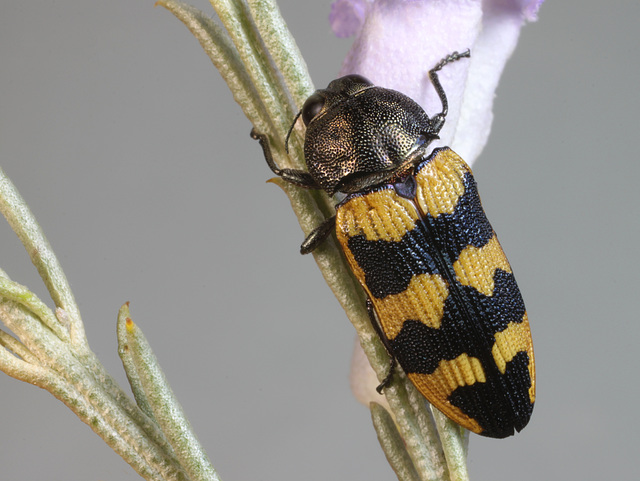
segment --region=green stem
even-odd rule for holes
[[[204,450],[197,439],[179,403],[175,397],[148,343],[141,330],[127,317],[122,316],[118,321],[125,325],[118,328],[126,334],[127,342],[126,346],[131,355],[131,359],[136,371],[139,386],[144,392],[148,407],[167,438],[182,466],[193,481],[219,481],[219,477],[210,462]]]
[[[17,302],[25,307],[41,320],[61,341],[69,341],[69,333],[46,305],[34,294],[24,286],[12,281],[6,277],[0,276],[0,297]]]
[[[144,428],[137,423],[105,387],[104,378],[96,378],[91,371],[76,355],[72,349],[53,334],[34,316],[22,306],[13,301],[3,300],[0,304],[0,318],[24,343],[31,354],[22,361],[5,349],[0,350],[0,360],[3,370],[13,377],[36,385],[48,391],[64,403],[142,476],[146,479],[162,481],[168,479],[189,480],[171,452],[152,440]],[[38,361],[33,364],[27,361]]]
[[[19,238],[44,282],[56,306],[64,310],[69,315],[71,340],[78,346],[86,346],[87,342],[83,326],[78,308],[66,277],[55,255],[35,218],[11,181],[7,177],[2,169],[0,169],[0,211],[5,217],[13,230]]]
[[[404,443],[390,414],[380,405],[372,402],[370,405],[372,420],[377,433],[380,444],[390,465],[398,477],[399,481],[420,481],[420,478],[406,449]]]
[[[235,100],[241,107],[245,115],[262,131],[267,131],[271,124],[268,113],[262,104],[259,94],[242,63],[238,52],[227,32],[201,11],[189,5],[180,2],[168,0],[161,0],[156,3],[167,9],[183,23],[196,38],[225,81],[229,85]]]
[[[272,128],[268,131],[274,133],[277,138],[283,139],[289,127],[292,114],[295,110],[292,99],[281,85],[270,58],[263,45],[262,40],[247,6],[244,2],[229,0],[211,0],[212,5],[230,36],[238,52],[240,58],[253,85],[258,86],[258,93],[272,123]]]

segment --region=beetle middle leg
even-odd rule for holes
[[[300,253],[304,255],[310,253],[322,243],[335,229],[336,216],[335,215],[323,221],[318,227],[311,231],[300,247]]]

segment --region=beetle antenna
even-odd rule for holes
[[[470,58],[470,50],[468,49],[462,53],[454,52],[441,60],[436,66],[429,71],[429,77],[441,101],[442,107],[442,112],[435,115],[431,120],[433,128],[436,133],[440,131],[444,124],[446,116],[448,113],[448,101],[444,90],[439,80],[437,73],[439,71],[446,65],[462,58]]]
[[[289,130],[285,139],[285,150],[288,155],[289,153],[288,146],[288,142],[296,123],[298,119],[301,115],[302,114],[302,110],[300,110],[296,115]]]

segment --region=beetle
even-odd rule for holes
[[[308,99],[292,124],[301,116],[306,127],[304,151],[308,171],[279,168],[273,159],[267,137],[252,130],[252,137],[260,142],[269,168],[284,180],[301,187],[346,195],[336,206],[336,214],[314,229],[301,245],[301,254],[311,252],[334,231],[350,267],[366,292],[370,319],[391,357],[391,368],[379,391],[390,382],[397,362],[427,400],[456,423],[474,432],[488,437],[503,438],[523,429],[530,419],[535,399],[535,373],[533,349],[527,313],[509,263],[484,212],[470,167],[448,146],[429,151],[429,144],[438,137],[448,112],[448,100],[437,74],[445,65],[471,55],[467,52],[450,54],[428,72],[441,103],[442,111],[430,118],[415,101],[397,91],[377,87],[361,75],[348,75],[331,82],[326,89],[316,91]]]

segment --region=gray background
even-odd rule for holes
[[[31,206],[61,261],[78,300],[92,347],[121,384],[127,384],[116,352],[115,319],[120,304],[130,299],[134,320],[143,328],[212,460],[224,480],[395,479],[377,443],[367,410],[351,397],[347,379],[354,333],[311,259],[296,254],[302,236],[284,194],[264,181],[271,176],[257,145],[248,138],[250,126],[196,41],[176,19],[151,1],[55,1],[3,2],[0,14],[0,163]],[[537,23],[528,25],[499,86],[491,141],[474,168],[486,208],[513,265],[528,306],[534,336],[538,374],[538,403],[526,431],[504,442],[471,436],[469,463],[472,480],[635,479],[639,444],[638,328],[638,112],[640,2],[546,0]],[[0,462],[2,479],[92,480],[136,480],[138,476],[60,403],[45,392],[0,374]],[[280,6],[307,60],[316,85],[323,86],[335,76],[350,42],[333,38],[326,20],[330,2],[280,1]],[[0,222],[1,266],[15,279],[45,297],[44,289],[16,237]]]

